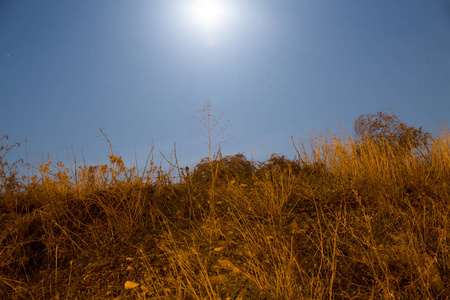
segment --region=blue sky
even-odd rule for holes
[[[88,164],[106,163],[110,148],[99,136],[99,128],[104,128],[117,154],[122,155],[128,166],[134,163],[135,153],[142,167],[153,142],[156,162],[160,162],[159,150],[169,157],[175,141],[180,164],[192,166],[209,153],[204,138],[192,132],[199,124],[191,117],[209,99],[215,114],[224,113],[224,119],[234,124],[225,132],[234,138],[221,148],[224,155],[244,153],[248,158],[263,161],[275,153],[293,158],[295,154],[290,137],[305,138],[313,130],[339,132],[339,126],[351,133],[354,120],[361,114],[372,113],[388,107],[404,122],[436,134],[450,116],[450,5],[448,1],[332,0],[324,1],[278,0],[221,0],[228,13],[218,26],[204,26],[191,18],[189,8],[194,0],[65,1],[35,0],[21,1],[1,0],[0,8],[0,135],[8,134],[11,142],[19,142],[23,144],[9,158],[25,157],[25,138],[30,162],[36,165],[38,159],[49,154],[52,161],[68,159],[64,141],[81,158],[83,153]]]

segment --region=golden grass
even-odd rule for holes
[[[393,148],[392,144],[373,141],[358,142],[347,136],[317,136],[295,145],[299,156],[294,161],[275,155],[264,163],[250,162],[241,154],[200,162],[193,171],[181,170],[175,179],[151,161],[141,173],[135,168],[126,168],[121,158],[111,152],[109,165],[95,166],[64,166],[60,161],[54,168],[49,160],[38,167],[36,173],[18,180],[6,164],[5,155],[1,155],[0,236],[0,298],[6,299],[450,299],[450,132],[444,127],[442,133],[417,151]],[[133,281],[139,284],[137,288],[125,289],[125,281]]]

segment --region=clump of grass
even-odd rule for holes
[[[108,165],[67,167],[59,161],[54,168],[50,159],[37,167],[35,173],[20,181],[2,157],[2,184],[9,182],[8,187],[1,190],[0,295],[1,299],[107,299],[111,297],[126,299],[364,299],[446,299],[450,297],[450,194],[450,132],[444,127],[442,132],[417,151],[417,145],[400,149],[392,140],[315,135],[308,140],[295,144],[299,156],[292,160],[275,154],[266,162],[249,162],[242,153],[232,156],[211,155],[198,163],[194,170],[178,169],[178,179],[156,166],[150,157],[146,168],[140,173],[137,168],[127,168],[120,157],[111,150]],[[140,286],[128,290],[124,288],[125,281],[136,281]],[[209,205],[214,194],[214,209]]]

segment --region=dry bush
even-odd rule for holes
[[[216,158],[211,162],[213,167],[212,170],[208,158],[202,159],[196,166],[191,175],[191,180],[193,184],[206,185],[210,185],[214,175],[219,183],[225,183],[234,180],[243,183],[251,182],[254,169],[252,162],[248,161],[243,154],[237,154],[235,155]]]
[[[371,138],[381,144],[385,141],[387,143],[396,150],[415,149],[421,153],[432,138],[431,134],[423,131],[422,127],[416,128],[408,125],[400,121],[394,113],[390,114],[380,111],[374,114],[367,114],[361,115],[354,121],[354,129],[356,138],[364,142]]]

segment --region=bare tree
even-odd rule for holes
[[[416,128],[408,125],[400,121],[396,115],[391,111],[392,115],[382,111],[372,114],[364,114],[359,116],[354,123],[354,130],[356,138],[361,142],[364,142],[370,139],[380,142],[386,142],[397,150],[413,149],[421,151],[422,148],[427,146],[429,141],[433,137],[430,133],[423,131],[422,127]]]
[[[222,136],[225,130],[232,126],[230,121],[225,122],[222,126],[219,126],[224,113],[220,113],[219,117],[214,116],[211,111],[211,102],[206,99],[205,104],[201,110],[198,110],[196,115],[193,115],[193,118],[199,121],[204,129],[196,130],[192,129],[192,131],[206,138],[207,138],[208,152],[208,156],[211,163],[213,159],[211,150],[221,145],[220,144],[228,142],[232,138],[228,136],[226,137]]]

